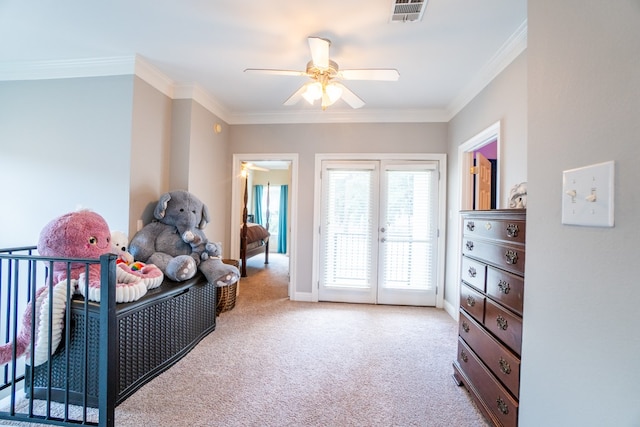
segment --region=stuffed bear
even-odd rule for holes
[[[198,270],[203,273],[208,282],[220,286],[225,286],[236,282],[239,277],[239,270],[234,266],[223,263],[221,259],[211,256],[202,256],[207,249],[208,240],[202,230],[210,220],[207,207],[195,195],[181,189],[162,194],[154,209],[154,221],[146,225],[135,234],[129,245],[129,250],[136,260],[153,264],[159,267],[168,278],[174,281],[183,281],[192,278]]]
[[[111,231],[111,241],[112,253],[118,255],[118,259],[117,262],[120,263],[130,264],[134,262],[134,258],[128,251],[128,238],[123,232],[119,231]]]

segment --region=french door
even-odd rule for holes
[[[323,301],[431,306],[436,305],[436,289],[438,242],[438,196],[439,182],[438,161],[342,161],[326,160],[322,162],[321,187],[321,211],[318,298]]]

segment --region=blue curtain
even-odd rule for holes
[[[255,223],[262,224],[263,220],[262,209],[263,185],[254,185],[254,207]]]
[[[279,233],[278,238],[278,242],[277,253],[287,253],[287,228],[288,196],[288,185],[281,185],[280,190],[279,222],[278,227]]]

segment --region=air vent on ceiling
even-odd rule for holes
[[[393,0],[392,9],[392,14],[390,18],[390,22],[413,22],[422,20],[422,19],[428,0]]]

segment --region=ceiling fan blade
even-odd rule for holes
[[[334,83],[335,85],[340,87],[342,90],[341,98],[349,105],[353,108],[356,109],[361,107],[365,104],[363,100],[350,90],[346,87],[340,83]]]
[[[248,68],[244,70],[244,72],[275,75],[292,76],[307,76],[307,73],[303,71],[288,70],[272,69],[260,69]]]
[[[308,40],[309,45],[313,64],[318,68],[323,70],[329,68],[329,47],[331,43],[330,40],[322,38],[316,37],[309,37]]]
[[[346,69],[338,71],[338,76],[346,80],[369,80],[392,81],[397,81],[399,78],[399,72],[395,69]]]
[[[243,161],[243,166],[247,168],[248,169],[266,172],[269,172],[270,170],[270,169],[258,166],[252,163],[246,162],[248,163],[244,163]]]
[[[283,105],[288,106],[289,106],[296,104],[301,98],[302,100],[302,95],[305,91],[307,86],[306,84],[302,86],[293,94],[285,101]]]

